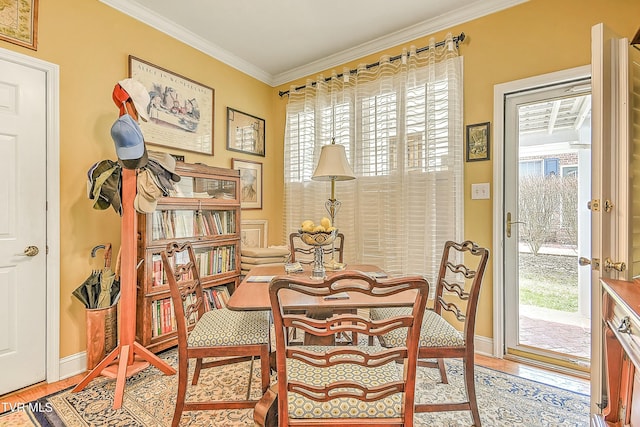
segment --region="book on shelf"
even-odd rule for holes
[[[160,254],[152,254],[152,286],[161,286],[167,282],[167,278],[165,273],[162,259]]]
[[[217,309],[226,308],[230,295],[227,285],[219,285],[212,287],[203,289],[204,298],[208,305],[209,309]]]

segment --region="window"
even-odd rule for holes
[[[330,194],[330,183],[311,180],[322,147],[333,139],[344,146],[351,166],[357,177],[354,181],[335,182],[335,195],[342,205],[336,216],[336,225],[345,235],[345,259],[348,263],[377,265],[392,274],[421,274],[431,278],[437,271],[445,240],[461,240],[463,235],[463,187],[462,60],[456,53],[439,61],[427,60],[434,52],[421,56],[412,52],[404,63],[383,61],[375,70],[368,69],[354,78],[322,80],[290,94],[285,135],[285,236],[298,229],[302,221],[309,219],[317,222],[328,213],[323,209]]]

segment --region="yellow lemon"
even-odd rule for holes
[[[310,220],[306,220],[302,222],[301,226],[301,230],[307,232],[311,232],[315,228],[315,224]]]
[[[332,226],[331,221],[329,218],[325,217],[323,217],[320,222],[320,224],[325,228],[323,229],[327,230]]]

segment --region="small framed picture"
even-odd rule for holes
[[[265,120],[249,114],[227,107],[227,150],[236,151],[265,157]]]
[[[466,162],[475,161],[490,160],[490,122],[466,125]]]
[[[240,193],[241,209],[262,209],[263,178],[262,169],[262,163],[238,159],[233,158],[231,168],[240,171]]]
[[[266,248],[268,240],[267,232],[268,232],[268,220],[241,220],[241,243],[243,248]]]

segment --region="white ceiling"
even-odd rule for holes
[[[340,65],[363,56],[380,51],[512,6],[529,0],[348,0],[329,2],[313,2],[305,0],[99,0],[104,3],[270,85],[275,86]]]

